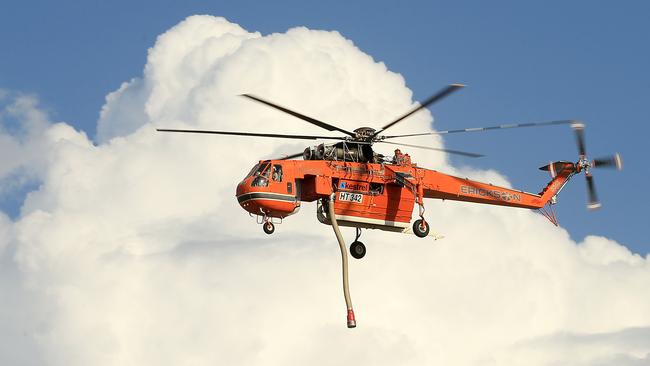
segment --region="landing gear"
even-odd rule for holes
[[[364,257],[366,253],[366,248],[364,244],[362,242],[358,241],[354,241],[350,246],[350,253],[354,258],[359,259],[360,259]]]
[[[415,235],[421,238],[426,237],[429,233],[430,229],[429,225],[424,218],[425,209],[423,202],[423,195],[422,186],[418,184],[418,195],[417,202],[419,206],[419,213],[420,219],[416,220],[413,225],[413,231]]]
[[[414,222],[413,227],[413,231],[415,235],[421,238],[422,238],[426,237],[429,233],[430,229],[429,224],[423,219],[419,219]]]
[[[365,245],[361,242],[360,243],[359,239],[361,235],[361,230],[360,228],[356,228],[356,235],[355,239],[350,246],[350,254],[356,259],[360,259],[364,257],[366,253],[366,249]]]
[[[268,221],[263,224],[263,229],[265,233],[269,235],[274,233],[275,229],[275,228],[274,224],[270,221]]]
[[[275,226],[273,222],[274,220],[276,224],[282,223],[282,217],[274,217],[268,216],[267,212],[260,209],[260,213],[255,215],[257,224],[261,224],[263,229],[265,233],[269,235],[273,234],[275,230]]]

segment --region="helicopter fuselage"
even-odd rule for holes
[[[563,162],[562,169],[539,195],[449,175],[412,164],[407,154],[401,154],[398,149],[392,163],[362,163],[342,161],[312,160],[261,160],[237,186],[236,194],[239,204],[251,214],[262,216],[265,220],[271,218],[284,218],[297,212],[302,202],[318,201],[323,205],[333,194],[336,215],[340,225],[380,229],[390,231],[401,231],[409,227],[415,203],[423,206],[423,198],[435,198],[534,209],[541,208],[556,194],[575,171],[574,163]],[[319,209],[319,221],[328,223],[329,217]]]

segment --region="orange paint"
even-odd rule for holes
[[[358,223],[362,227],[371,227],[388,230],[407,227],[410,221],[415,203],[423,203],[422,198],[434,198],[533,209],[541,208],[554,196],[577,169],[573,163],[565,163],[557,174],[539,195],[458,177],[419,167],[405,158],[400,160],[400,164],[381,164],[315,160],[300,161],[296,160],[283,160],[261,161],[237,187],[237,197],[243,208],[250,213],[270,217],[284,218],[296,212],[302,201],[309,202],[323,198],[327,200],[332,193],[336,194],[335,211],[337,218],[343,222]]]

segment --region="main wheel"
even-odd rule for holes
[[[366,248],[365,246],[362,242],[358,241],[354,241],[350,246],[350,252],[353,257],[357,259],[360,259],[364,257],[366,253]]]
[[[271,234],[274,232],[275,228],[273,223],[269,221],[263,224],[263,229],[265,233],[270,235]]]
[[[427,236],[430,230],[430,228],[427,222],[422,220],[423,219],[419,219],[414,222],[413,227],[413,231],[415,235],[421,238],[423,238]]]

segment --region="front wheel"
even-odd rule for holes
[[[273,234],[273,233],[275,229],[274,224],[269,221],[263,224],[263,229],[266,234]]]
[[[419,219],[414,222],[413,227],[413,231],[415,235],[421,238],[422,238],[426,237],[429,233],[430,228],[427,222],[421,219]]]
[[[363,258],[364,257],[366,253],[366,248],[365,246],[362,242],[358,241],[354,241],[350,246],[350,253],[354,258],[359,259]]]

